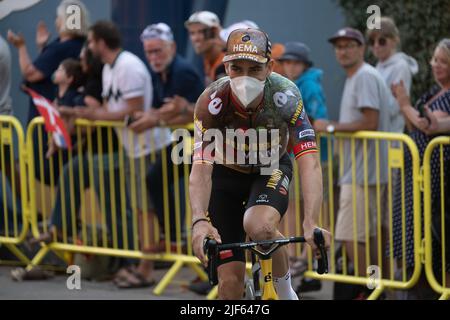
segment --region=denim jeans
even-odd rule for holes
[[[71,167],[69,162],[65,165],[62,175],[56,198],[56,202],[52,214],[51,224],[62,230],[64,225],[63,218],[63,213],[65,213],[65,224],[68,235],[72,233],[72,217],[71,212],[73,203],[76,217],[81,207],[81,196],[92,184],[98,196],[102,195],[99,191],[103,189],[105,207],[100,209],[104,211],[109,240],[112,239],[114,233],[117,234],[117,242],[118,248],[125,248],[123,226],[126,225],[128,244],[128,249],[133,250],[134,246],[133,239],[132,220],[127,191],[124,197],[125,201],[124,207],[126,208],[125,219],[122,216],[122,199],[120,187],[121,185],[118,156],[117,153],[110,155],[93,155],[91,164],[87,155],[80,155],[73,158]],[[70,187],[72,183],[69,175],[72,169],[73,184],[72,193]],[[112,209],[112,202],[113,194],[115,199],[115,213]],[[93,171],[93,177],[91,180],[88,173]],[[63,211],[63,201],[61,196],[65,196],[64,207]],[[113,226],[113,217],[115,217],[116,222]],[[100,175],[101,169],[103,174],[102,180]],[[101,235],[97,235],[97,239],[101,239]],[[83,190],[81,184],[81,178],[83,181]],[[62,181],[64,188],[60,185]]]

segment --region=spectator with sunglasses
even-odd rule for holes
[[[412,76],[418,72],[418,64],[414,58],[398,51],[401,43],[399,31],[395,24],[394,20],[388,17],[381,17],[381,24],[379,29],[368,29],[366,33],[368,39],[370,50],[377,60],[376,68],[380,73],[388,86],[390,87],[403,81],[409,94],[412,82]],[[391,131],[396,132],[403,133],[405,125],[405,120],[400,111],[398,104],[394,102],[394,107],[391,111],[391,120],[392,122]]]

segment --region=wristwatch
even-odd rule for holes
[[[335,131],[335,127],[334,125],[330,123],[330,124],[327,125],[326,130],[328,133],[334,133]]]

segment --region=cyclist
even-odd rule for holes
[[[271,44],[267,34],[258,29],[235,29],[227,40],[227,51],[223,60],[228,77],[222,78],[211,84],[199,98],[194,111],[195,137],[193,166],[190,178],[190,193],[192,212],[193,249],[196,255],[203,263],[207,263],[203,250],[203,242],[206,237],[212,237],[220,243],[244,242],[246,234],[254,241],[283,237],[278,230],[279,223],[287,209],[289,184],[292,179],[292,163],[288,153],[293,153],[299,168],[305,210],[304,235],[315,254],[319,255],[313,236],[322,200],[322,178],[314,131],[304,110],[300,93],[294,83],[272,71],[274,62],[271,58]],[[245,273],[245,257],[242,251],[221,252],[218,264],[219,299],[241,299],[243,294]],[[275,288],[280,299],[299,299],[291,285],[287,251],[284,247],[273,254],[273,276]],[[249,154],[255,144],[249,138],[251,129],[261,132],[265,130],[270,131],[269,140],[258,139],[256,153]],[[209,141],[211,128],[224,134],[233,129],[238,139],[223,139],[224,144],[216,135],[213,143]],[[244,162],[230,161],[229,153],[234,157],[245,151]],[[277,158],[269,164],[258,155],[265,153]],[[330,233],[323,230],[327,247],[330,241]]]

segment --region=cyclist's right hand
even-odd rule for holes
[[[207,258],[203,250],[204,239],[209,237],[216,240],[220,245],[221,239],[217,229],[212,226],[209,222],[205,221],[201,221],[195,225],[192,231],[192,244],[195,255],[196,255],[205,267],[207,267]]]

